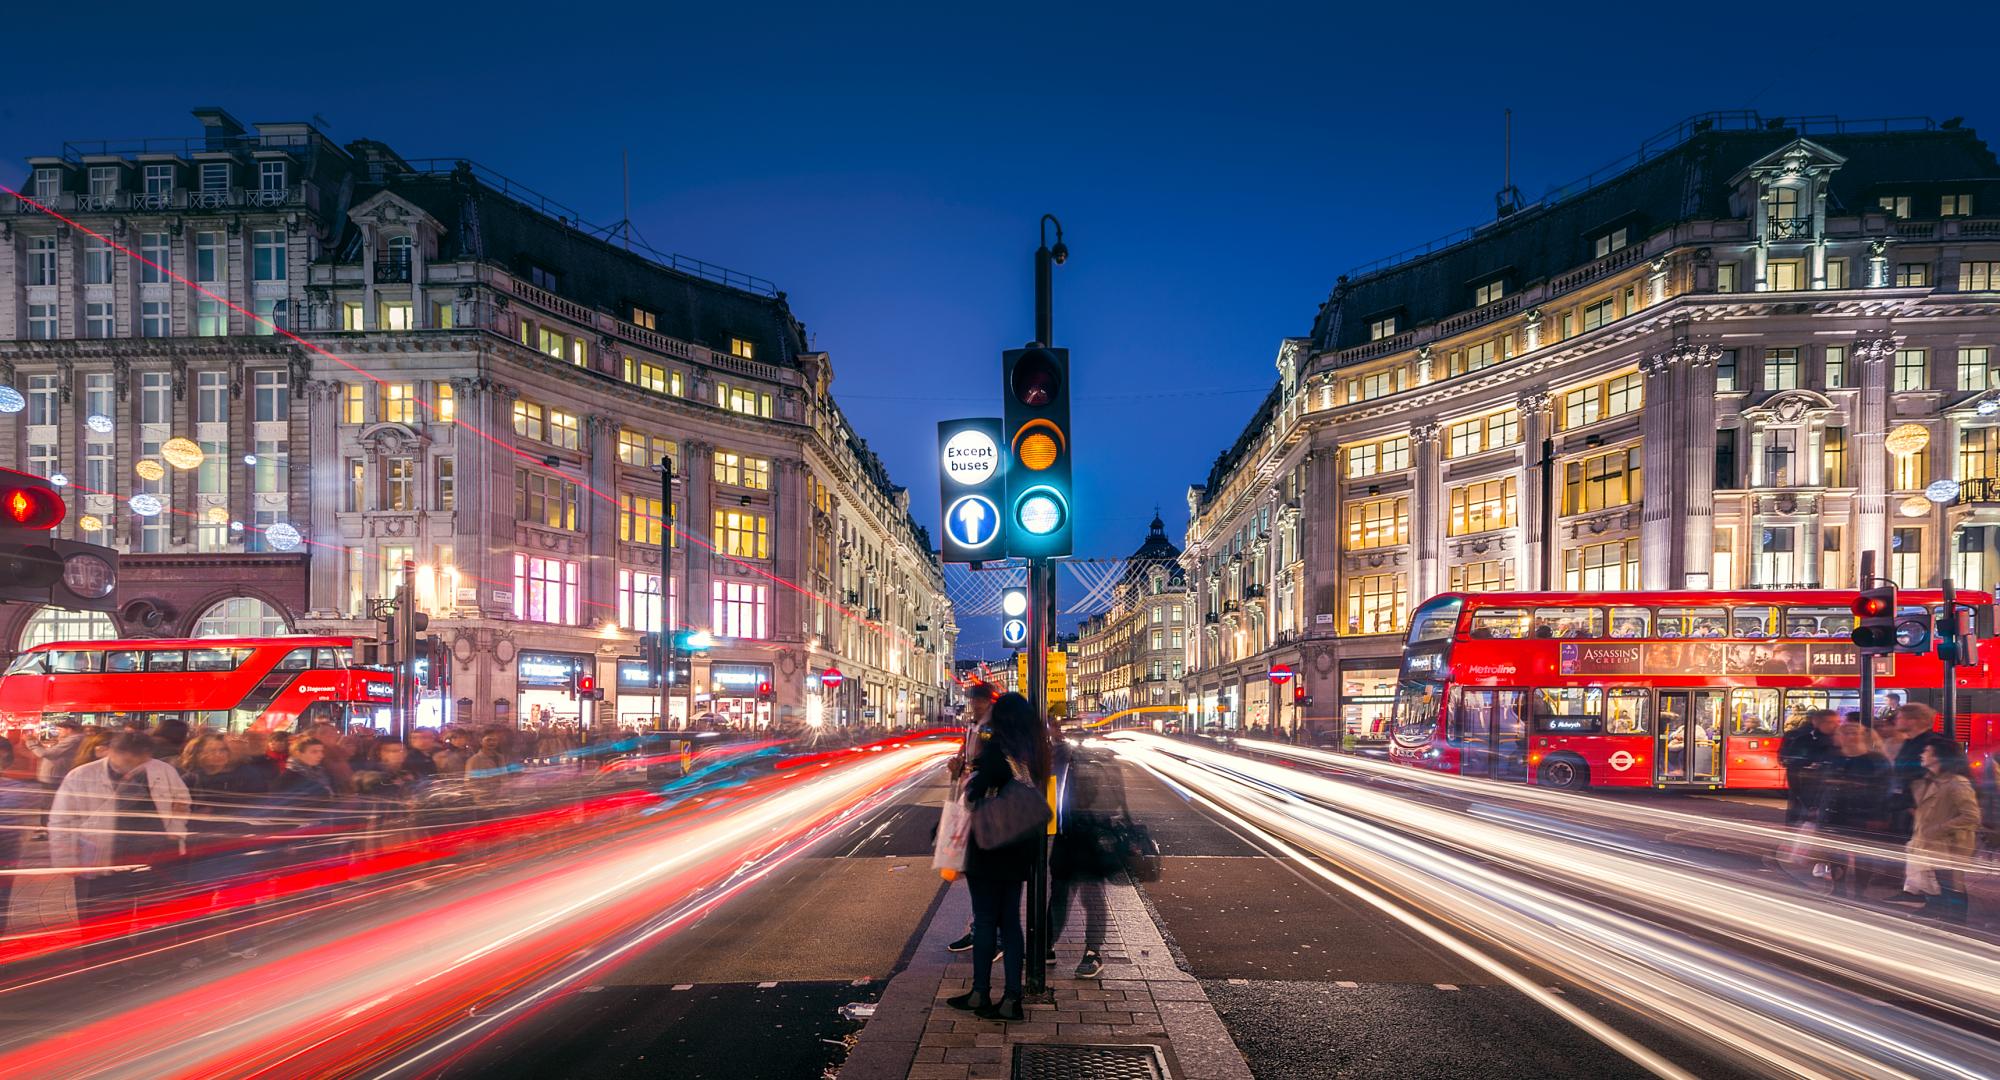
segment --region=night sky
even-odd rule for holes
[[[1079,555],[1124,555],[1137,545],[1157,503],[1178,542],[1187,484],[1200,481],[1272,383],[1279,339],[1304,333],[1339,273],[1491,216],[1501,177],[1503,107],[1515,109],[1514,180],[1528,197],[1591,172],[1692,113],[1745,107],[1776,115],[1953,116],[2000,138],[1992,76],[1995,8],[1971,3],[1932,15],[1873,5],[1814,4],[1789,15],[1624,5],[1503,5],[1456,17],[1433,5],[1299,6],[1009,5],[1004,19],[936,6],[833,5],[590,10],[587,5],[340,6],[306,29],[236,4],[209,21],[147,19],[146,47],[106,50],[65,8],[34,5],[9,13],[5,95],[0,95],[0,176],[18,182],[25,155],[57,152],[64,139],[198,134],[190,107],[219,104],[247,123],[324,117],[333,139],[380,138],[408,157],[471,157],[606,224],[620,218],[620,151],[631,152],[633,219],[650,244],[775,280],[835,368],[837,398],[936,532],[935,420],[998,412],[998,352],[1031,336],[1031,255],[1041,212],[1061,217],[1073,258],[1057,271],[1056,336],[1075,359]],[[969,653],[992,631],[968,626]]]

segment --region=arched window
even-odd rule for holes
[[[239,596],[225,599],[209,607],[197,620],[192,637],[267,637],[289,634],[290,629],[282,612],[256,598]]]
[[[22,629],[18,648],[23,650],[35,646],[58,641],[86,641],[118,639],[120,635],[114,620],[106,613],[77,611],[44,606],[28,619]]]
[[[413,261],[413,250],[414,244],[413,237],[406,235],[391,237],[388,242],[388,253],[390,262],[406,267],[410,266]]]

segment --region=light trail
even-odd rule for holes
[[[1438,941],[1440,923],[1457,932],[1447,946],[1660,1075],[1678,1075],[1655,1054],[1589,1020],[1558,997],[1526,987],[1489,948],[1609,999],[1677,1039],[1771,1076],[1981,1079],[2000,1074],[2000,1043],[1993,1040],[2000,1003],[2000,952],[1990,942],[1855,906],[1810,902],[1798,893],[1616,845],[1577,842],[1547,820],[1518,814],[1497,818],[1438,805],[1437,792],[1478,802],[1484,794],[1401,769],[1389,775],[1423,782],[1399,789],[1347,782],[1202,746],[1126,731],[1105,738],[1122,757],[1162,778],[1300,865]]]
[[[121,995],[96,989],[63,1020],[0,1037],[0,1077],[331,1077],[434,1066],[435,1055],[471,1042],[667,934],[804,852],[813,843],[916,782],[956,748],[954,741],[899,739],[799,768],[761,775],[694,800],[679,817],[631,817],[613,843],[564,836],[537,857],[482,868],[478,874],[301,924],[295,936],[254,960],[228,964],[220,975],[171,977]],[[36,1003],[23,998],[9,1003],[17,1011]]]

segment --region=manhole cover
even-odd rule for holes
[[[1149,1044],[1133,1045],[1022,1043],[1015,1045],[1011,1076],[1016,1080],[1170,1080],[1158,1046]]]

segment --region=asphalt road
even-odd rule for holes
[[[441,1075],[456,1078],[668,1078],[674,1080],[819,1077],[845,1057],[844,1039],[862,1027],[839,1016],[844,1003],[874,1002],[919,935],[943,886],[929,862],[939,789],[926,785],[904,801],[867,816],[804,857],[622,965],[598,984],[561,998],[450,1065]]]

